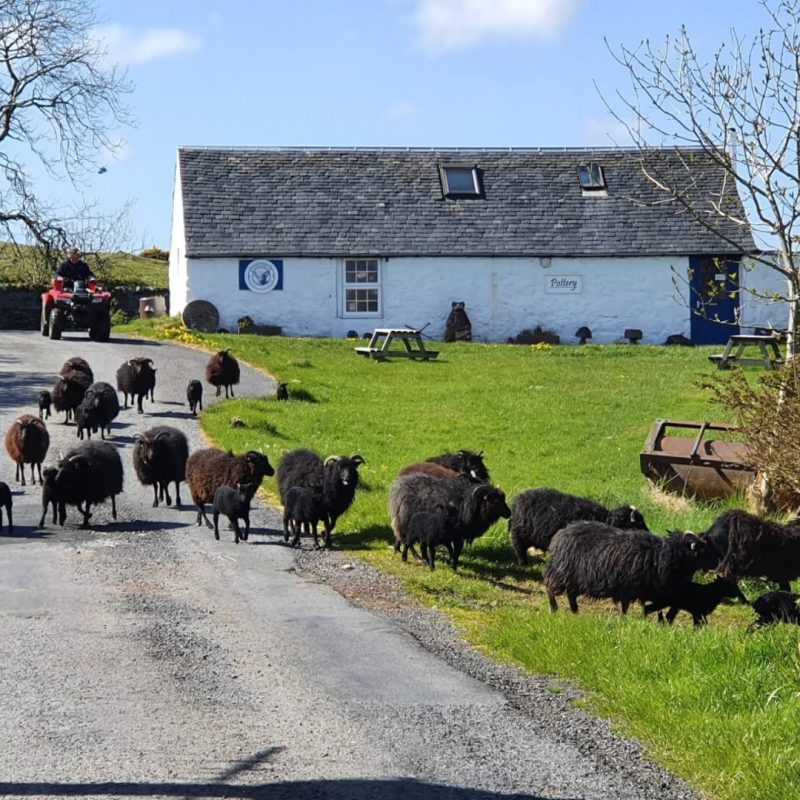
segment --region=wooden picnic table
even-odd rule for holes
[[[762,366],[772,370],[784,362],[779,347],[779,338],[775,335],[749,335],[739,334],[730,336],[723,353],[709,356],[709,360],[716,364],[718,369],[724,369],[737,365]],[[744,349],[753,346],[758,346],[761,355],[757,358],[751,357],[743,357]]]
[[[373,332],[368,345],[364,347],[356,347],[355,350],[357,354],[379,360],[401,357],[426,360],[435,359],[438,355],[438,351],[427,350],[423,341],[421,331],[409,328],[376,328]],[[402,342],[404,349],[391,348],[392,342]]]

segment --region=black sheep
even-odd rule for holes
[[[165,500],[168,507],[173,503],[168,489],[171,482],[175,482],[176,506],[181,507],[180,482],[185,480],[186,466],[189,455],[188,438],[179,430],[169,426],[156,426],[140,434],[134,434],[135,442],[132,453],[132,462],[139,481],[144,485],[152,485],[154,490],[153,507],[157,507],[160,500]]]
[[[129,394],[132,400],[136,397],[137,403],[137,412],[143,413],[142,401],[151,393],[155,384],[155,374],[156,370],[151,359],[144,357],[135,357],[122,364],[116,372],[117,389],[124,395],[124,407],[127,408]]]
[[[225,397],[228,398],[230,388],[230,396],[234,398],[233,385],[239,383],[240,377],[240,367],[235,357],[227,349],[219,351],[212,356],[206,367],[206,381],[216,387],[216,396],[220,395],[221,387],[225,386]]]
[[[288,490],[296,486],[307,488],[322,487],[325,513],[323,519],[325,530],[325,541],[327,548],[332,546],[331,535],[338,519],[352,504],[359,479],[358,468],[365,460],[359,455],[345,456],[341,455],[331,456],[324,461],[317,453],[307,449],[299,448],[286,453],[278,464],[277,475],[278,485],[281,502],[285,507]]]
[[[56,485],[56,477],[58,473],[57,469],[53,467],[48,467],[43,470],[44,479],[42,485],[42,515],[38,526],[43,528],[48,508],[52,505],[52,524],[64,524],[66,513],[65,504],[58,500],[58,491]]]
[[[549,488],[538,488],[522,492],[515,497],[508,526],[510,542],[520,564],[527,564],[527,549],[534,548],[546,552],[555,533],[572,522],[583,521],[599,521],[621,529],[649,530],[640,512],[632,506],[624,506],[611,510],[594,501],[571,495]]]
[[[48,492],[43,491],[43,512],[39,527],[43,527],[48,503],[57,503],[59,510],[60,524],[64,525],[66,505],[75,505],[83,515],[82,528],[89,528],[90,510],[91,504],[111,500],[113,520],[117,518],[115,496],[123,491],[123,467],[118,451],[114,446],[106,442],[90,442],[79,445],[68,452],[58,463],[56,472],[44,487]]]
[[[289,399],[288,384],[283,382],[277,384],[276,393],[276,399],[279,401],[288,401]]]
[[[790,591],[790,581],[800,578],[800,521],[795,520],[784,526],[739,510],[725,512],[712,526],[704,537],[715,549],[722,559],[717,572],[723,577],[734,579],[746,577],[760,577],[777,583],[781,590]]]
[[[0,530],[2,529],[3,521],[3,507],[6,511],[8,529],[8,533],[13,532],[12,501],[12,496],[9,486],[4,482],[0,482]]]
[[[797,604],[800,599],[800,594],[780,590],[764,593],[751,604],[758,617],[754,625],[759,627],[776,622],[783,622],[800,625],[800,609]]]
[[[29,414],[24,414],[17,418],[8,429],[5,438],[5,446],[9,456],[16,464],[15,479],[25,486],[25,464],[31,464],[31,482],[35,484],[35,469],[38,468],[40,484],[43,480],[41,464],[45,459],[49,446],[49,435],[45,423],[37,417]]]
[[[459,506],[451,502],[444,506],[431,511],[419,511],[412,514],[404,529],[403,540],[402,560],[406,561],[409,548],[416,542],[420,543],[423,550],[426,554],[430,570],[435,570],[435,563],[436,547],[443,546],[447,549],[451,565],[454,559],[453,543],[453,531],[458,522],[459,514]]]
[[[103,382],[96,382],[88,388],[81,403],[76,410],[76,423],[78,430],[78,437],[83,439],[83,429],[87,432],[88,438],[91,438],[91,433],[100,431],[101,439],[105,439],[106,431],[110,436],[111,428],[111,422],[118,416],[120,407],[116,390],[110,384]]]
[[[45,390],[39,392],[38,399],[39,419],[51,418],[51,406],[52,400],[50,392]]]
[[[318,530],[318,525],[325,515],[325,509],[324,498],[321,486],[309,487],[294,486],[287,491],[283,517],[284,535],[284,541],[289,542],[290,528],[293,535],[291,546],[295,547],[298,543],[301,532],[313,536],[315,549],[319,549]]]
[[[74,411],[82,401],[86,391],[91,384],[91,377],[81,370],[72,370],[63,375],[59,375],[51,393],[53,405],[56,411],[65,411],[65,425],[70,419]]]
[[[60,375],[65,376],[72,371],[77,371],[82,372],[88,377],[90,385],[94,380],[93,372],[87,361],[81,357],[72,357],[63,364],[59,372]]]
[[[250,503],[254,488],[249,484],[236,484],[236,486],[221,486],[214,493],[212,505],[213,524],[215,539],[219,540],[218,520],[220,515],[227,517],[234,531],[236,545],[241,540],[248,541],[250,526]],[[243,519],[245,523],[244,531],[240,530],[238,519]]]
[[[201,382],[198,380],[191,380],[187,386],[186,395],[191,413],[196,416],[198,407],[202,412],[202,400],[203,388]]]
[[[241,455],[234,456],[232,452],[227,452],[214,448],[208,448],[197,451],[190,456],[186,463],[186,481],[198,510],[196,524],[201,525],[201,518],[209,528],[213,526],[205,513],[205,504],[211,502],[217,489],[221,486],[231,486],[242,483],[250,485],[253,494],[257,491],[264,477],[274,475],[274,470],[266,456],[255,451],[249,451]]]
[[[458,519],[451,532],[452,555],[451,564],[456,569],[464,542],[472,542],[502,517],[508,518],[511,512],[506,503],[504,493],[499,488],[486,484],[474,484],[466,474],[455,478],[438,478],[418,473],[398,477],[391,488],[389,502],[390,518],[395,537],[395,551],[399,552],[406,534],[408,522],[413,514],[420,511],[434,511],[451,503],[457,505],[459,510]],[[427,550],[423,543],[421,547],[423,558],[427,559]]]
[[[483,461],[483,452],[476,453],[468,450],[459,450],[455,453],[444,453],[427,459],[428,462],[439,464],[461,474],[465,474],[482,483],[489,483],[490,479],[489,473]]]
[[[695,583],[690,581],[676,586],[670,594],[661,598],[658,602],[647,603],[644,607],[644,615],[659,611],[659,621],[662,617],[661,609],[669,607],[666,617],[667,621],[671,624],[682,609],[692,615],[694,625],[698,626],[707,623],[707,618],[725,598],[746,600],[735,581],[718,577],[712,583],[704,584]]]
[[[576,522],[556,533],[551,542],[550,557],[543,577],[552,612],[557,610],[556,596],[567,594],[571,612],[577,613],[577,596],[584,595],[595,598],[608,598],[620,603],[622,614],[626,613],[630,603],[636,601],[658,603],[674,594],[676,587],[689,581],[696,571],[713,568],[715,561],[713,551],[702,539],[691,533],[672,532],[665,539],[645,531],[621,530],[601,522]]]

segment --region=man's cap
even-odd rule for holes
[[[76,247],[72,247],[69,251],[69,255],[74,254],[80,255],[80,249]]]

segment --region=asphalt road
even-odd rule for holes
[[[250,542],[236,546],[227,529],[218,543],[207,529],[195,527],[192,506],[152,509],[152,489],[139,486],[129,461],[133,434],[155,424],[171,424],[186,432],[193,450],[204,443],[183,399],[187,381],[202,377],[207,353],[153,342],[116,339],[107,344],[92,343],[77,333],[53,343],[34,332],[0,332],[0,424],[3,434],[17,414],[35,411],[38,390],[50,387],[63,360],[77,354],[90,361],[97,379],[113,383],[117,366],[134,355],[151,356],[157,368],[156,403],[146,403],[144,416],[129,408],[115,421],[111,442],[120,447],[127,477],[114,523],[108,506],[95,507],[92,531],[79,530],[80,516],[70,509],[66,527],[38,529],[40,486],[16,487],[12,462],[2,454],[0,476],[14,488],[15,532],[0,539],[0,797],[134,797],[331,798],[480,799],[512,796],[548,800],[687,797],[686,793],[623,747],[592,756],[596,742],[575,746],[552,734],[553,719],[546,725],[496,689],[445,663],[389,618],[353,606],[324,583],[297,574],[294,552],[283,545],[278,512],[262,505],[255,510]],[[76,442],[74,427],[55,415],[49,422],[52,458]],[[254,370],[244,369],[237,396],[271,394],[275,382]],[[568,709],[558,712],[573,730],[581,725]]]

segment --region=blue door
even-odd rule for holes
[[[693,256],[689,258],[690,268],[690,300],[691,340],[698,345],[726,343],[731,335],[739,333],[738,321],[739,303],[739,275],[740,261],[739,257],[729,257]]]

